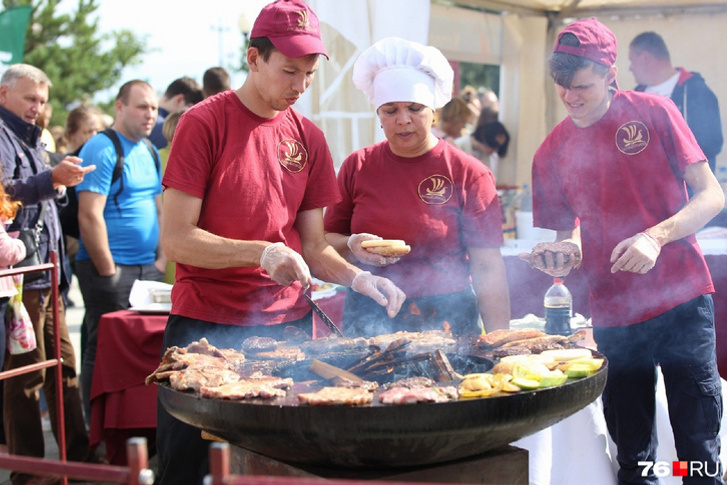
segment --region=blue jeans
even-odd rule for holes
[[[646,476],[642,476],[645,466],[639,466],[638,461],[655,461],[658,442],[655,420],[655,393],[657,378],[657,365],[661,366],[666,391],[670,421],[672,426],[678,459],[682,461],[706,463],[707,470],[713,475],[719,465],[719,472],[716,477],[683,477],[683,484],[722,483],[722,470],[719,464],[720,440],[719,434],[722,411],[721,383],[716,361],[713,303],[711,295],[702,295],[654,318],[634,325],[608,328],[594,327],[594,337],[599,349],[608,359],[608,380],[603,393],[604,414],[610,434],[618,449],[617,458],[620,466],[618,478],[620,484],[659,484],[653,470]]]

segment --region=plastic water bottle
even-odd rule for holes
[[[562,279],[554,278],[553,284],[546,292],[544,298],[545,326],[545,332],[548,334],[555,334],[567,336],[572,333],[570,322],[572,315],[572,296],[569,290],[565,286]]]

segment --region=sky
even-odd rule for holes
[[[233,69],[239,66],[241,47],[244,39],[237,22],[244,11],[254,20],[260,9],[271,0],[209,0],[190,2],[175,0],[98,0],[99,32],[126,29],[130,30],[140,37],[146,37],[150,52],[144,55],[142,65],[126,68],[123,72],[122,79],[119,85],[97,96],[99,102],[114,98],[119,87],[123,82],[136,78],[145,79],[156,89],[160,96],[174,79],[187,75],[201,83],[204,71],[210,67],[221,65],[231,71],[233,88],[239,86],[244,79],[244,73],[234,73]],[[75,0],[64,0],[69,9],[75,7]]]

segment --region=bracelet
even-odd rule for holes
[[[649,238],[660,250],[662,246],[660,242],[652,235],[648,231],[642,231],[641,234],[643,234]]]

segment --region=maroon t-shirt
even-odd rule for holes
[[[281,241],[296,251],[301,252],[300,236],[294,225],[298,212],[327,206],[339,199],[331,156],[322,131],[311,122],[292,109],[285,110],[273,119],[260,118],[247,109],[232,90],[208,99],[186,111],[179,122],[163,179],[163,186],[173,188],[203,199],[198,225],[202,229],[223,237],[242,240]],[[172,313],[213,322],[240,325],[265,325],[282,323],[300,318],[310,311],[304,300],[300,299],[300,285],[283,287],[273,281],[261,267],[207,269],[177,263]]]
[[[434,148],[424,155],[413,158],[399,157],[392,152],[387,141],[382,142],[354,152],[345,160],[339,172],[338,179],[342,201],[327,209],[324,220],[326,231],[346,234],[371,233],[386,239],[403,239],[412,247],[412,251],[395,264],[384,267],[365,267],[371,272],[392,279],[410,298],[450,293],[465,289],[471,283],[467,247],[499,247],[503,244],[501,214],[492,172],[477,159],[445,141],[441,140]]]
[[[661,222],[677,212],[688,202],[683,170],[690,164],[706,160],[693,135],[673,103],[665,97],[629,91],[617,91],[607,112],[599,121],[585,128],[576,127],[569,117],[563,120],[548,136],[536,152],[533,167],[534,226],[557,230],[571,230],[580,221],[583,252],[582,270],[587,274],[593,323],[597,326],[621,326],[645,321],[700,295],[714,291],[709,272],[694,234],[664,246],[654,268],[644,275],[621,271],[611,275],[610,255],[619,242]]]

